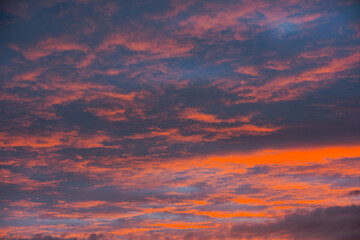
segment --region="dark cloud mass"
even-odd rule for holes
[[[360,196],[360,190],[352,190],[354,191],[350,191],[347,195],[352,197],[355,196]]]
[[[0,239],[39,240],[239,239],[359,239],[360,133],[360,47],[359,2],[352,0],[235,1],[197,0],[142,1],[58,0],[3,0],[0,4]]]
[[[360,220],[360,206],[356,205],[351,205],[353,206],[321,208],[315,209],[307,213],[299,213],[289,214],[279,221],[273,223],[254,225],[237,225],[232,227],[231,234],[240,238],[243,234],[246,238],[247,233],[252,237],[262,237],[270,239],[273,237],[282,236],[288,236],[292,239],[311,239],[344,240],[354,240],[360,238],[360,232],[359,228]]]

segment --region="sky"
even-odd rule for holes
[[[0,5],[0,236],[2,240],[181,240],[283,239],[306,240],[360,240],[360,4],[357,0],[194,0],[190,1],[176,0],[2,0]]]

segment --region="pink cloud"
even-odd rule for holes
[[[19,48],[26,59],[31,60],[36,60],[43,57],[50,55],[57,52],[74,51],[74,50],[78,51],[87,52],[89,48],[85,45],[76,43],[66,39],[67,38],[48,38],[45,40],[41,41],[38,43],[33,47],[29,47],[25,49],[23,49]]]
[[[98,48],[99,51],[110,50],[112,46],[123,46],[132,51],[149,53],[153,55],[157,58],[179,57],[188,55],[193,48],[192,44],[188,42],[184,43],[178,41],[171,38],[158,36],[154,37],[150,37],[144,33],[124,32],[115,33],[106,38],[102,44]]]

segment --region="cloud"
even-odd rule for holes
[[[93,233],[87,237],[83,238],[75,237],[57,237],[49,235],[43,234],[37,234],[32,237],[27,239],[23,238],[19,238],[15,240],[107,240],[110,239],[105,236],[106,235]],[[14,238],[10,240],[14,240],[16,239]]]
[[[236,237],[240,238],[244,237],[270,239],[272,238],[289,236],[294,239],[331,239],[335,240],[348,239],[358,239],[360,236],[360,231],[357,226],[359,222],[360,206],[356,205],[349,206],[337,206],[325,208],[318,208],[308,212],[302,213],[295,213],[287,215],[282,219],[271,223],[249,225],[243,224],[239,224],[232,227],[230,235]]]
[[[188,56],[190,51],[193,49],[193,45],[189,42],[182,42],[171,38],[158,36],[152,36],[143,32],[121,32],[119,33],[114,33],[105,39],[102,44],[98,47],[98,51],[110,51],[112,46],[123,46],[132,51],[140,53],[147,53],[152,55],[154,57],[148,56],[154,58],[160,58],[181,57]]]
[[[20,1],[2,3],[1,39],[0,72],[3,85],[0,91],[0,174],[2,222],[0,229],[0,238],[69,240],[120,239],[272,239],[277,238],[310,239],[353,238],[358,234],[353,225],[358,219],[351,214],[358,210],[358,187],[360,172],[359,122],[360,116],[359,74],[360,50],[358,46],[359,30],[355,23],[359,14],[355,1],[267,1],[234,0],[214,1],[109,1],[105,4],[98,0]]]
[[[327,239],[336,240],[347,240],[358,239],[360,235],[358,227],[360,207],[355,204],[350,206],[333,206],[325,208],[317,208],[310,211],[291,213],[275,221],[262,223],[242,223],[230,225],[223,224],[219,227],[206,230],[193,231],[195,230],[189,231],[174,237],[174,233],[166,233],[160,234],[172,239],[192,239],[196,240],[211,239],[262,239],[289,238],[299,240],[312,239],[323,240]],[[110,239],[101,234],[97,234],[93,233],[87,237],[81,238],[75,237],[71,238],[65,237],[54,237],[50,235],[46,235],[38,234],[26,240],[89,240],[99,239],[103,240]],[[154,239],[160,236],[155,232],[151,235],[141,232],[127,235],[132,239],[143,239],[146,235],[150,239]],[[24,238],[17,238],[19,240],[25,240]],[[116,235],[113,238],[118,239]],[[15,240],[15,237],[10,240]]]
[[[250,66],[246,67],[247,66],[243,66],[239,67],[234,71],[242,74],[252,75],[253,76],[258,76],[259,74],[258,70],[256,70],[256,69],[254,66]]]
[[[34,179],[32,179],[28,176],[21,173],[15,173],[7,169],[1,169],[0,174],[1,172],[0,184],[3,185],[16,185],[22,189],[23,190],[35,190],[43,188],[53,188],[57,186],[61,181],[57,180],[39,181]]]
[[[351,197],[356,196],[360,196],[360,190],[354,190],[352,191],[351,191],[346,195]]]
[[[68,40],[65,38],[48,38],[38,43],[33,47],[26,48],[25,50],[20,50],[26,59],[31,60],[36,60],[43,57],[50,55],[57,52],[74,51],[74,50],[78,51],[87,52],[88,48],[86,45],[79,44],[72,41]]]
[[[349,56],[344,57],[334,58],[331,61],[309,70],[300,72],[300,74],[290,75],[282,77],[277,77],[268,81],[263,86],[243,86],[230,90],[244,99],[237,100],[236,103],[259,102],[286,101],[301,98],[306,93],[327,86],[335,81],[339,78],[349,76],[345,71],[355,68],[358,64],[360,60],[358,51],[356,49],[354,53],[350,53]],[[258,76],[259,72],[254,69],[256,68],[251,66],[249,67],[241,67],[235,71],[243,74],[247,74],[253,76]],[[280,69],[287,69],[286,65],[284,66],[280,65],[272,66],[265,66],[265,67],[279,70]]]
[[[35,135],[25,134],[9,136],[10,135],[2,135],[2,147],[21,147],[42,148],[55,147],[62,146],[71,145],[75,147],[83,148],[104,147],[103,142],[109,139],[109,137],[104,135],[98,134],[91,137],[87,136],[87,137],[77,135],[79,132],[73,131],[71,132],[53,132],[41,135]]]

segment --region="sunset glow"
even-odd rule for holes
[[[258,0],[191,0],[123,0],[6,0],[0,2],[0,62],[1,85],[0,94],[0,178],[1,196],[0,240],[232,240],[237,239],[360,240],[360,3],[354,0],[278,0],[274,1]]]

